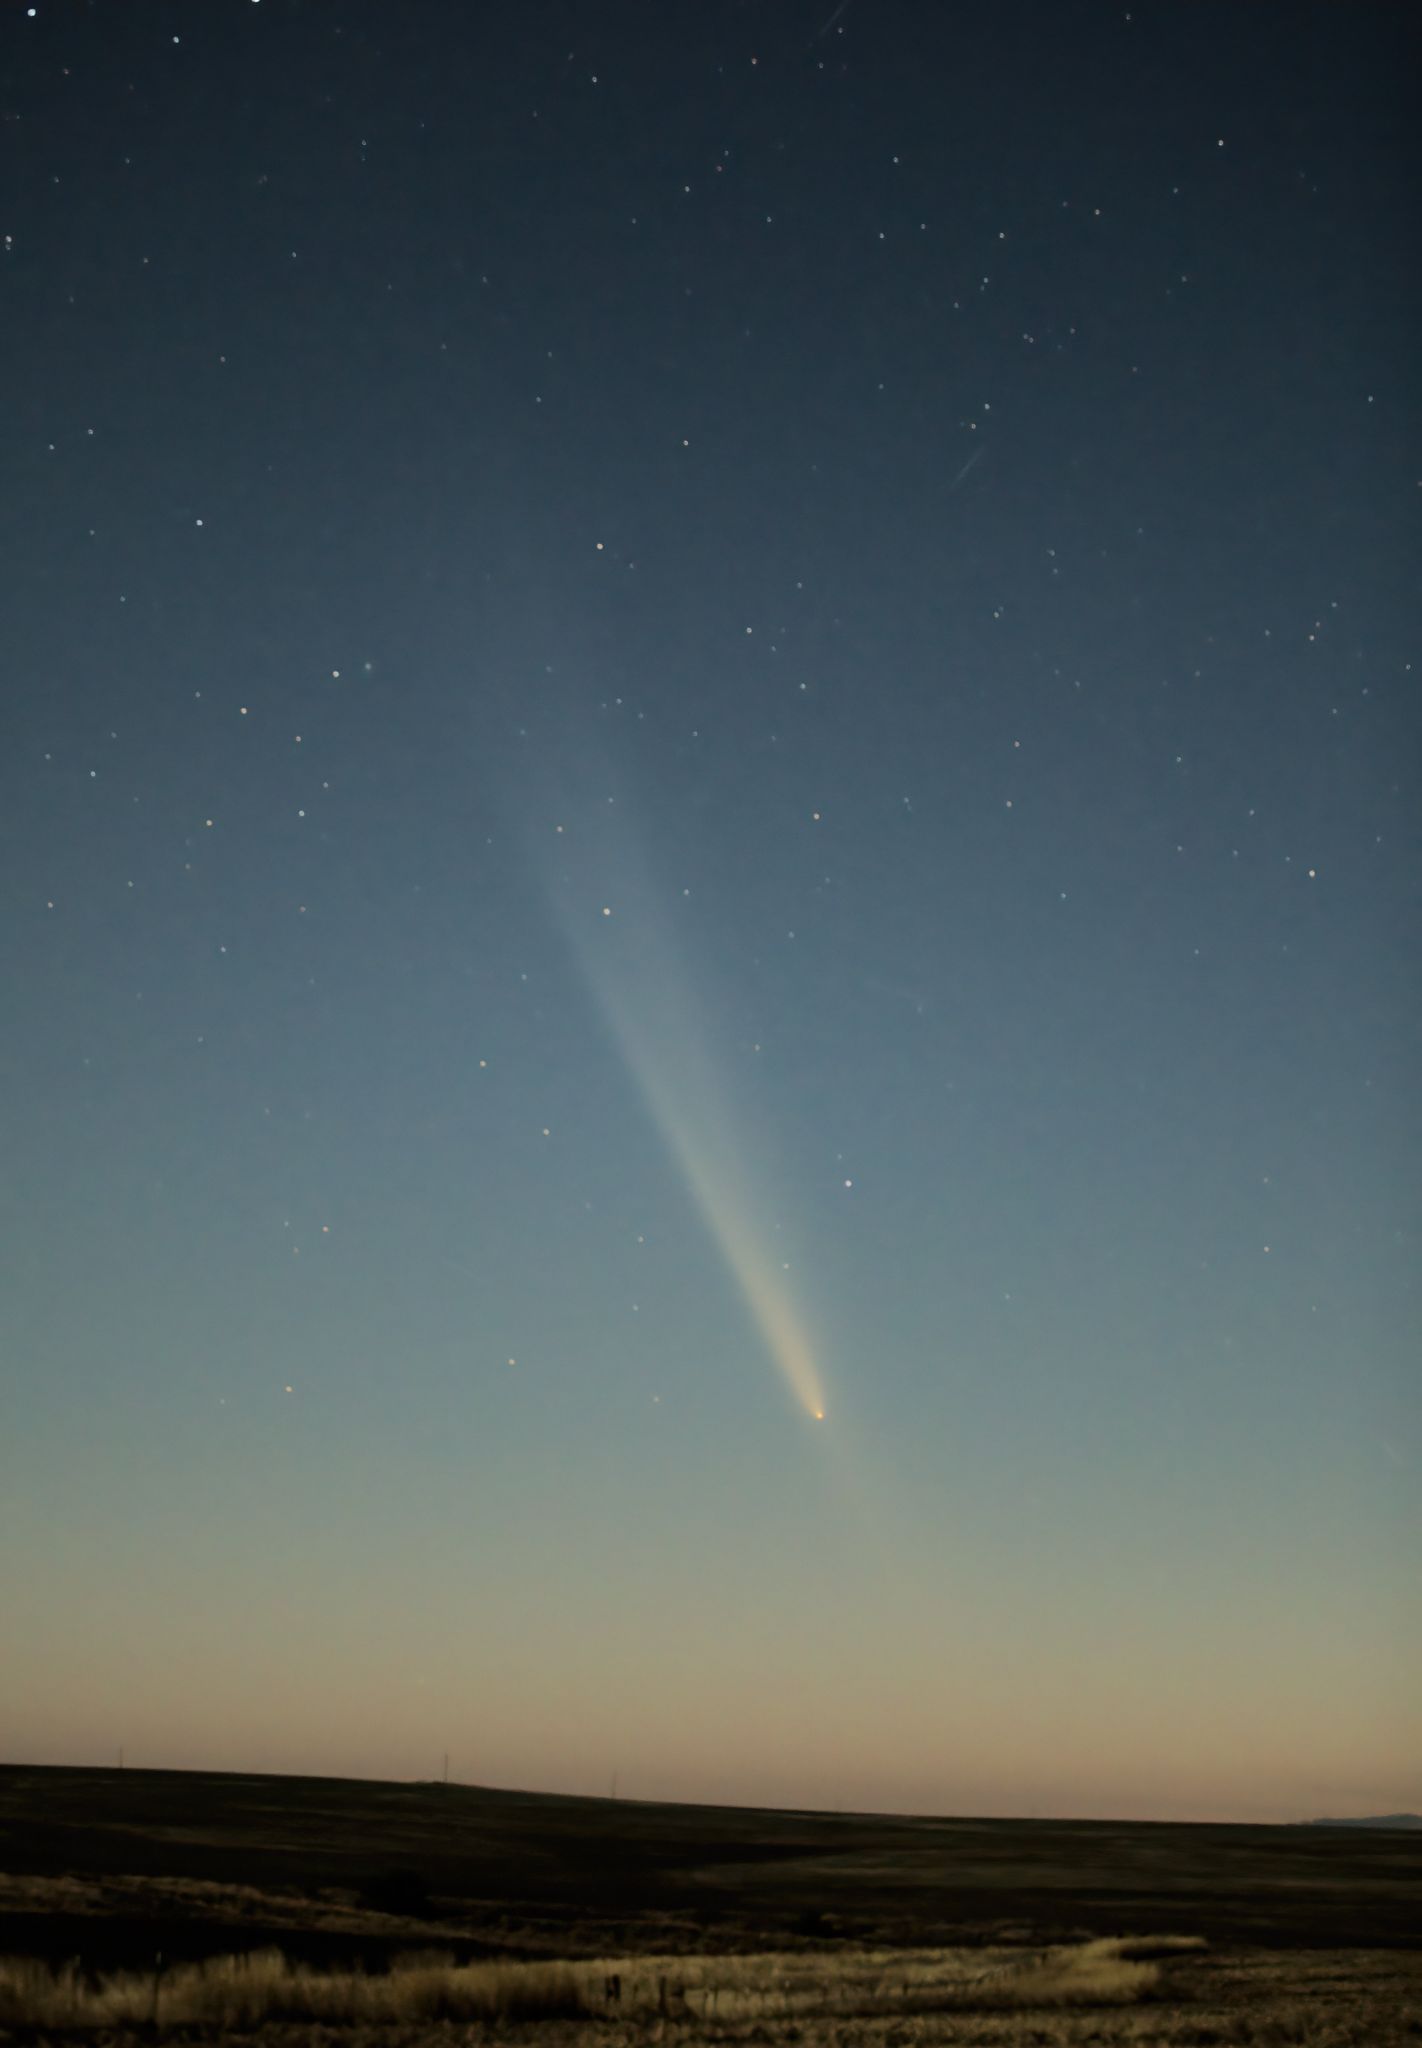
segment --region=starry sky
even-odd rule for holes
[[[364,0],[6,0],[0,17],[2,1109],[0,1752],[22,1759],[432,1777],[621,1795],[934,1811],[1269,1819],[1419,1806],[1417,1260],[1417,306],[1403,9],[832,0],[531,0],[515,9]]]

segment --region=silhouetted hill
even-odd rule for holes
[[[1422,1829],[1422,1815],[1407,1813],[1397,1813],[1388,1815],[1352,1818],[1346,1817],[1326,1817],[1313,1820],[1304,1825],[1317,1827],[1360,1828],[1394,1830],[1411,1830]]]
[[[432,1942],[460,1958],[745,1951],[806,1941],[928,1946],[1151,1933],[1203,1935],[1216,1945],[1372,1949],[1417,1947],[1422,1838],[1415,1829],[1023,1820],[788,1812],[576,1798],[448,1785],[189,1772],[0,1767],[0,1950],[116,1968],[161,1951],[170,1960],[273,1945],[304,1962],[346,1966]]]

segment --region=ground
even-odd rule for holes
[[[853,2044],[1152,2044],[1165,2048],[1354,2048],[1422,2041],[1422,1835],[1327,1829],[919,1819],[577,1800],[465,1787],[205,1774],[0,1768],[0,2023],[11,2039],[125,2041],[158,2033],[203,2043],[260,2037],[268,2048],[410,2048],[415,2042],[546,2041]]]

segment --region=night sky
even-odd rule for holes
[[[433,1777],[634,1796],[998,1813],[1284,1818],[1422,1806],[1417,1259],[1418,302],[1404,8],[885,0],[459,5],[423,0],[6,0],[0,18],[0,804],[3,1322],[0,1326],[0,1752],[14,1759]]]

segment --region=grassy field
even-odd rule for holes
[[[1422,2043],[1422,1836],[1347,1830],[931,1820],[678,1807],[553,1798],[462,1787],[192,1774],[1,1769],[0,1785],[0,2035],[15,2040],[243,2040],[349,2048],[460,2041],[863,2043],[1160,2043],[1187,2047]]]

